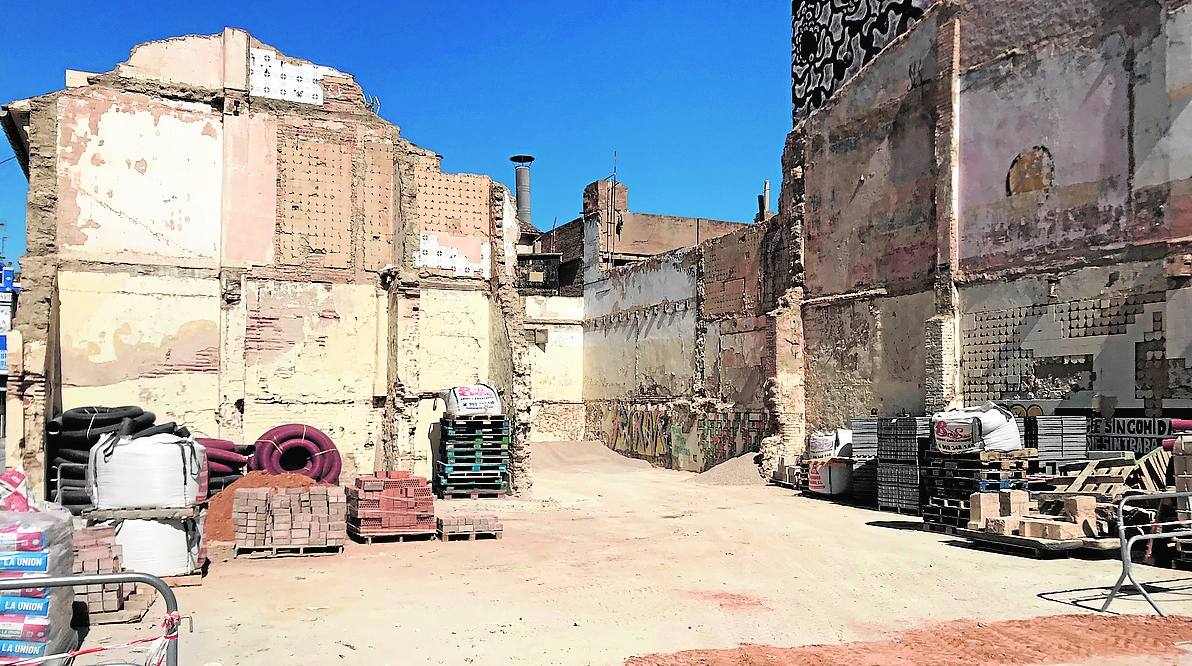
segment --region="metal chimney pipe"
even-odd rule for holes
[[[517,216],[524,225],[531,225],[530,165],[535,159],[529,155],[515,155],[509,159],[515,164],[515,180]]]
[[[771,194],[770,181],[767,179],[764,180],[763,197],[763,212],[765,216],[768,216],[770,212],[770,204]]]

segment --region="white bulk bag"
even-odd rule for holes
[[[191,519],[126,519],[115,522],[115,541],[123,549],[123,566],[127,570],[147,573],[158,576],[188,575],[199,567],[199,555],[201,540],[201,530],[198,521]]]
[[[503,416],[502,404],[497,391],[492,387],[486,384],[473,384],[455,387],[441,392],[440,396],[445,402],[445,410],[448,417],[465,416]]]
[[[980,450],[999,451],[1009,451],[1022,449],[1022,440],[1013,414],[992,402],[984,405],[940,412],[932,415],[933,439],[936,451],[956,454]]]
[[[160,434],[140,438],[120,437],[113,434],[92,448],[86,473],[88,493],[98,509],[157,508],[182,508],[192,506],[198,501],[200,488],[205,485],[205,449],[191,439],[169,434]]]

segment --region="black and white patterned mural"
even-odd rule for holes
[[[793,0],[793,73],[795,118],[799,120],[823,104],[840,85],[854,74],[895,37],[907,29],[935,0]]]

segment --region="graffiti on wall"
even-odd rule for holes
[[[759,450],[768,425],[766,414],[760,411],[695,411],[683,403],[657,404],[601,401],[587,403],[589,431],[611,449],[626,456],[648,460],[654,465],[687,471],[702,472],[728,459]]]
[[[934,0],[793,0],[793,17],[792,72],[794,84],[795,118],[802,118],[823,104],[841,84],[854,74],[894,38],[906,30]]]
[[[623,403],[617,402],[603,406],[602,425],[602,433],[606,445],[615,451],[631,457],[642,458],[663,466],[669,466],[670,453],[669,440],[669,415],[664,405]]]
[[[760,451],[760,443],[765,434],[767,423],[764,412],[728,412],[706,416],[698,420],[702,458],[702,469],[706,470],[720,463],[748,452]]]

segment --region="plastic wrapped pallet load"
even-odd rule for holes
[[[932,417],[933,446],[938,452],[950,454],[960,454],[982,450],[1006,452],[1023,448],[1022,440],[1017,423],[1011,412],[989,401],[984,405],[936,413]]]
[[[137,438],[113,434],[91,449],[86,474],[87,488],[94,504],[98,509],[177,508],[193,506],[206,495],[206,456],[204,448],[192,439],[171,434],[160,434]]]
[[[50,576],[69,576],[72,571],[73,556],[72,521],[70,513],[58,505],[32,503],[25,499],[24,478],[19,472],[7,471],[0,475],[0,491],[6,500],[20,496],[22,510],[0,510],[0,579],[28,579],[30,587],[0,592],[0,665],[71,651],[77,646],[77,634],[72,628],[74,590],[68,586],[50,588],[36,587],[36,578]],[[65,664],[68,660],[52,660],[43,663]],[[12,503],[4,501],[5,509],[15,508]]]

